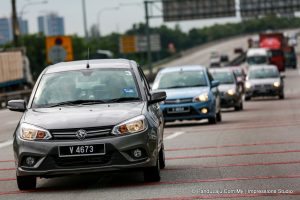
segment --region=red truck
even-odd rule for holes
[[[270,58],[270,64],[276,65],[279,71],[281,72],[285,71],[285,62],[284,49],[286,45],[285,44],[285,38],[283,33],[263,33],[259,35],[259,45],[261,48],[265,48],[270,50],[271,53]]]

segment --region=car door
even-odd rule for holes
[[[211,91],[214,96],[214,97],[216,104],[216,112],[217,112],[221,109],[220,102],[221,104],[220,100],[220,96],[219,92],[218,87],[213,87],[215,88],[210,88]],[[210,85],[213,80],[214,80],[212,75],[211,74],[208,70],[206,70],[207,72],[208,78],[210,82]]]
[[[160,147],[162,140],[163,142],[163,137],[164,123],[163,114],[159,106],[159,103],[155,103],[155,104],[148,105],[150,117],[151,117],[158,128],[158,133],[157,138],[158,136],[159,145]],[[141,78],[142,84],[145,91],[147,95],[148,100],[150,100],[150,93],[151,89],[147,80],[142,70],[138,67]]]

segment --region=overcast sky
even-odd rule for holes
[[[99,12],[101,12],[100,23],[100,27],[102,34],[107,34],[114,31],[123,32],[128,29],[131,28],[134,23],[144,22],[144,11],[143,0],[86,0],[88,27],[97,23],[97,16]],[[23,18],[29,20],[29,29],[30,33],[37,32],[37,16],[50,12],[55,12],[64,17],[66,34],[77,34],[82,36],[84,35],[82,11],[82,0],[48,0],[48,4],[38,5],[25,5],[31,2],[39,2],[44,0],[17,0],[17,9],[19,14],[24,7]],[[187,21],[178,23],[185,32],[194,27],[198,28],[216,23],[223,23],[226,21],[237,21],[237,19],[227,19],[223,20],[199,20],[187,22]],[[9,17],[11,14],[11,0],[1,0],[0,13],[0,17]],[[163,19],[151,19],[150,24],[152,26],[157,26],[163,23]],[[121,8],[118,10],[109,10],[107,8],[116,7],[121,4],[127,4],[119,7]],[[154,13],[161,15],[160,10],[155,8]],[[173,27],[176,23],[165,23],[169,26]]]

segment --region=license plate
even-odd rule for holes
[[[60,146],[59,149],[59,157],[64,157],[81,156],[87,156],[100,155],[104,155],[105,153],[105,145],[103,144],[95,144],[91,145],[83,145],[65,146]]]
[[[190,112],[190,108],[188,107],[177,107],[173,108],[169,108],[168,110],[168,113],[185,113]]]

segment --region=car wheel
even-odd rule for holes
[[[159,155],[156,162],[156,166],[152,167],[145,168],[144,171],[144,181],[147,182],[159,182],[161,178],[160,173],[160,168]]]
[[[250,101],[251,99],[251,97],[245,97],[245,101]]]
[[[164,169],[166,165],[165,162],[165,155],[164,146],[163,143],[159,154],[159,161],[160,169]]]
[[[243,110],[243,103],[241,102],[240,104],[234,107],[235,109],[235,111],[239,111]]]
[[[37,181],[36,182],[36,177],[32,176],[17,176],[16,179],[17,179],[17,183],[19,190],[31,190],[36,189],[36,185]]]
[[[208,118],[209,125],[210,124],[217,124],[217,116],[213,116],[215,117]]]
[[[217,122],[221,122],[222,121],[222,117],[221,110],[217,113]]]
[[[279,99],[284,99],[285,97],[283,93],[279,95]]]
[[[243,110],[244,109],[243,104],[243,102],[241,102],[240,105],[240,110]]]

